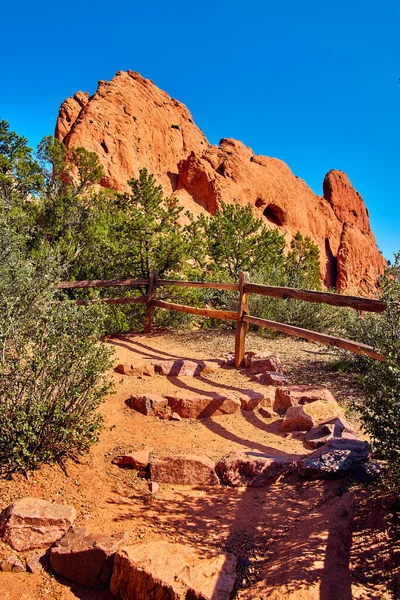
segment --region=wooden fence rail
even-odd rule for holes
[[[323,344],[336,347],[382,361],[387,359],[383,356],[378,354],[371,346],[289,325],[255,317],[248,314],[249,293],[285,300],[298,300],[341,307],[349,307],[358,311],[383,312],[386,308],[385,302],[376,299],[307,290],[250,283],[248,273],[240,272],[238,283],[225,283],[164,280],[158,278],[158,271],[153,271],[150,278],[115,280],[94,280],[67,282],[59,283],[57,288],[66,290],[92,288],[125,287],[137,287],[146,289],[146,294],[138,297],[108,298],[89,300],[77,300],[76,304],[85,305],[97,302],[103,302],[109,304],[120,304],[139,303],[146,304],[146,313],[144,330],[147,334],[152,330],[154,310],[158,308],[218,319],[236,321],[235,354],[235,364],[238,368],[243,364],[245,352],[245,340],[249,325],[254,325]],[[230,311],[187,306],[155,299],[158,286],[170,286],[214,289],[239,292],[238,311]]]

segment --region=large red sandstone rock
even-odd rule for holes
[[[233,451],[218,462],[216,469],[224,484],[235,487],[247,486],[248,487],[263,487],[272,484],[282,475],[290,471],[294,466],[293,462],[288,460],[277,457],[271,457],[263,453],[247,451]]]
[[[323,186],[323,196],[318,196],[279,159],[255,155],[252,150],[240,142],[232,139],[222,139],[219,146],[210,145],[194,121],[185,106],[136,73],[119,71],[110,82],[101,81],[93,97],[80,92],[62,103],[56,126],[56,136],[69,147],[82,146],[97,153],[106,173],[101,184],[119,190],[126,189],[126,181],[133,176],[137,178],[140,169],[145,167],[155,174],[167,194],[174,193],[188,209],[196,213],[207,211],[214,214],[222,202],[248,204],[272,227],[285,231],[288,242],[297,231],[312,239],[320,248],[322,278],[327,286],[337,285],[338,289],[361,287],[367,293],[373,292],[377,273],[383,269],[384,261],[377,248],[374,236],[370,228],[367,210],[363,201],[343,172],[334,170],[326,175]]]
[[[301,404],[289,407],[286,412],[281,427],[281,432],[304,431],[309,431],[318,424],[332,418],[343,416],[343,411],[335,400],[318,400],[301,405]]]
[[[110,582],[113,568],[115,552],[119,549],[126,539],[125,533],[118,533],[111,535],[102,533],[96,534],[87,534],[84,528],[70,531],[49,551],[50,563],[54,571],[66,579],[83,586],[96,589],[107,588]]]
[[[49,546],[62,537],[71,526],[76,518],[76,510],[72,507],[29,497],[17,501],[6,508],[0,515],[0,537],[14,549],[20,551]]]
[[[232,414],[238,412],[241,407],[241,403],[238,399],[217,394],[218,393],[211,393],[208,395],[200,395],[193,393],[182,393],[174,395],[166,395],[171,410],[183,418],[201,419],[224,414]]]
[[[233,554],[225,553],[209,558],[205,558],[193,548],[180,544],[174,544],[163,541],[157,541],[141,545],[129,546],[116,553],[113,573],[110,587],[113,594],[122,600],[140,600],[144,599],[171,600],[229,600],[236,578],[236,559]]]
[[[139,361],[134,363],[129,363],[119,364],[115,367],[115,371],[124,375],[139,377],[145,376],[152,377],[155,375],[155,370],[153,364],[149,362],[143,361]]]
[[[284,413],[289,407],[311,403],[320,400],[335,402],[333,395],[327,388],[322,388],[314,386],[299,385],[295,386],[277,387],[273,407],[276,412]]]
[[[181,376],[199,376],[206,368],[205,362],[199,361],[194,361],[183,359],[179,359],[175,360],[163,360],[153,364],[156,372],[157,373],[164,376],[176,377]]]
[[[159,395],[155,394],[149,394],[145,395],[135,395],[131,396],[128,400],[128,405],[138,411],[147,416],[151,415],[152,416],[157,415],[163,411],[167,407],[168,403],[167,399]]]
[[[163,483],[187,485],[217,485],[220,483],[215,471],[215,467],[214,462],[207,457],[190,455],[177,455],[153,459],[150,463],[150,474],[151,480],[159,483]]]

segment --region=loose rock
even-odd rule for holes
[[[314,427],[307,433],[306,440],[308,446],[315,449],[327,443],[330,439],[346,437],[348,439],[357,439],[357,437],[349,422],[343,417],[337,417],[325,421]]]
[[[0,536],[5,542],[9,543],[14,550],[21,551],[49,546],[63,536],[73,523],[77,514],[73,507],[28,497],[17,501],[5,509],[0,515]]]
[[[160,485],[156,482],[154,482],[150,481],[148,484],[149,491],[153,494],[157,494],[158,493],[160,489]]]
[[[202,361],[197,362],[184,359],[178,359],[176,360],[163,360],[153,364],[156,372],[157,373],[164,376],[176,377],[181,376],[197,376],[201,374],[206,367],[205,363]]]
[[[325,388],[321,388],[313,386],[289,386],[285,387],[278,387],[276,391],[275,399],[273,407],[276,412],[283,414],[291,406],[303,405],[320,400],[335,402],[335,399],[329,390]]]
[[[229,600],[236,578],[236,558],[233,554],[225,553],[209,558],[204,557],[192,548],[181,544],[174,544],[163,541],[157,541],[141,545],[129,546],[118,552],[115,557],[115,564],[110,587],[113,594],[123,600],[129,600],[143,598],[165,600]]]
[[[25,572],[26,570],[25,566],[16,554],[13,554],[0,562],[0,571],[5,572],[13,572],[18,573]]]
[[[209,458],[201,456],[189,455],[179,455],[177,456],[165,457],[152,460],[150,464],[150,476],[151,480],[160,483],[178,484],[187,485],[217,485],[220,483],[215,471],[215,465]]]
[[[271,457],[265,454],[256,452],[233,451],[227,455],[217,463],[216,469],[223,483],[230,486],[237,487],[245,486],[250,487],[263,487],[272,484],[282,475],[283,475],[294,469],[294,462],[276,457]]]
[[[282,372],[282,365],[280,360],[277,355],[270,355],[266,353],[256,353],[251,356],[247,362],[251,374],[258,374],[266,372]]]
[[[253,379],[259,383],[264,385],[281,386],[287,385],[288,381],[287,377],[280,373],[272,371],[266,371],[255,375]]]
[[[99,589],[108,587],[112,574],[115,552],[119,549],[126,539],[125,533],[118,533],[111,535],[102,533],[96,534],[87,534],[85,529],[81,528],[70,532],[66,535],[49,551],[50,563],[55,572],[68,580],[89,588]]]
[[[343,439],[332,439],[325,445],[318,449],[308,456],[299,461],[298,468],[300,474],[307,479],[314,479],[323,478],[331,476],[342,476],[346,475],[357,465],[367,460],[370,454],[370,449],[368,443],[359,440]]]
[[[140,471],[146,468],[149,462],[150,458],[150,449],[147,449],[139,451],[126,454],[117,456],[111,461],[118,466],[123,467],[129,467],[134,469]]]
[[[115,367],[115,371],[124,375],[140,377],[144,376],[151,377],[155,377],[155,370],[153,364],[149,362],[139,362],[131,364],[127,363],[123,364],[120,364]]]
[[[27,558],[26,561],[27,571],[33,574],[37,574],[43,572],[43,566],[46,560],[46,552],[42,552],[40,553],[36,553]]]
[[[308,431],[312,428],[314,423],[312,417],[306,413],[303,406],[295,406],[288,408],[283,421],[281,425],[281,432],[304,431]]]
[[[177,394],[172,396],[166,395],[170,407],[172,411],[177,413],[183,418],[192,418],[196,419],[207,418],[215,415],[232,414],[239,411],[241,407],[240,401],[234,398],[220,395],[215,393],[205,396],[187,393],[189,394]]]
[[[145,415],[150,416],[155,416],[162,412],[168,405],[167,399],[159,395],[153,394],[131,396],[127,402],[130,407]]]

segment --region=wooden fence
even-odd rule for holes
[[[140,303],[146,305],[144,333],[150,333],[152,329],[154,310],[158,308],[218,319],[236,321],[235,354],[235,364],[237,368],[243,364],[245,352],[245,340],[249,325],[254,325],[323,344],[337,347],[355,353],[368,356],[381,361],[386,361],[385,357],[379,354],[370,346],[353,341],[277,322],[259,318],[249,315],[249,293],[285,300],[291,299],[342,307],[349,307],[359,311],[382,312],[386,309],[385,303],[375,299],[283,287],[250,283],[248,273],[240,272],[238,283],[197,282],[158,279],[158,271],[152,271],[150,279],[100,280],[64,282],[58,285],[59,289],[72,289],[122,287],[144,287],[147,294],[137,297],[107,298],[92,300],[77,300],[76,304],[85,305],[95,302],[114,304]],[[158,286],[173,286],[224,290],[239,292],[238,311],[219,310],[208,308],[199,308],[163,301],[155,298]]]

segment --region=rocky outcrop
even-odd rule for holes
[[[373,291],[377,273],[383,269],[384,261],[378,250],[369,223],[368,212],[361,197],[354,189],[346,175],[340,171],[332,170],[326,176],[323,183],[323,196],[318,196],[281,160],[265,156],[259,156],[241,142],[231,139],[222,139],[219,146],[210,145],[185,106],[159,89],[150,81],[131,71],[119,71],[110,82],[100,80],[97,91],[92,96],[79,92],[62,103],[56,126],[56,136],[69,147],[82,146],[97,153],[104,168],[102,185],[119,190],[125,189],[127,180],[138,175],[140,169],[144,167],[153,172],[167,194],[175,194],[188,209],[195,213],[206,211],[213,214],[223,201],[229,203],[251,204],[256,214],[264,219],[267,224],[284,232],[288,242],[297,231],[312,238],[320,249],[322,277],[326,286],[335,286],[340,290],[359,288],[368,293]]]

